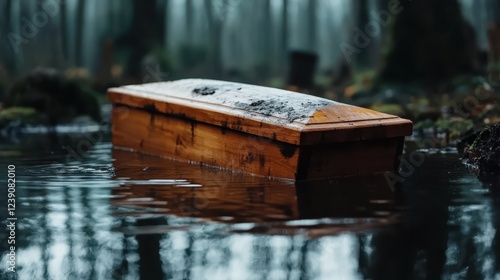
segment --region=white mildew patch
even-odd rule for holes
[[[151,94],[166,97],[173,97],[214,104],[221,105],[242,111],[246,114],[258,113],[267,116],[271,116],[288,120],[290,122],[296,120],[309,118],[316,110],[333,105],[344,106],[344,104],[318,97],[305,94],[288,91],[266,87],[237,83],[212,80],[198,79],[188,79],[176,81],[129,86],[128,88],[141,91],[145,91]]]

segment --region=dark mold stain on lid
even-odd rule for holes
[[[206,96],[207,95],[213,95],[217,90],[217,88],[205,86],[206,87],[199,87],[194,89],[193,92],[194,94]]]

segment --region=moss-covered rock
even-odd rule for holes
[[[80,82],[66,78],[55,70],[47,69],[37,69],[15,82],[5,97],[4,108],[21,107],[30,108],[36,111],[38,114],[47,116],[49,126],[69,122],[74,118],[81,115],[87,115],[97,122],[101,119],[100,112],[100,107],[98,101],[98,94],[93,91]]]
[[[499,179],[500,173],[500,123],[487,127],[480,132],[472,135],[473,137],[467,137],[462,140],[461,146],[457,147],[463,152],[463,156],[466,162],[476,167],[478,176],[482,181],[488,182]]]

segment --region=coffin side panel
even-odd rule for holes
[[[398,157],[401,152],[401,148],[404,142],[404,137],[393,137],[391,138],[328,144],[315,146],[307,146],[302,148],[299,156],[298,179],[310,179],[367,174],[397,170],[399,163]]]
[[[299,153],[298,146],[266,138],[254,136],[246,133],[195,121],[177,116],[150,112],[121,105],[115,104],[112,112],[113,122],[112,129],[114,146],[123,147],[144,153],[170,158],[215,166],[267,176],[295,179]]]

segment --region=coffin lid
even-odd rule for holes
[[[218,126],[224,129],[233,129],[254,135],[297,145],[314,145],[326,143],[343,142],[405,136],[412,133],[412,122],[395,116],[310,95],[266,87],[230,82],[201,79],[186,79],[177,81],[125,86],[108,90],[108,97],[113,103],[146,110],[152,113],[161,113]]]

